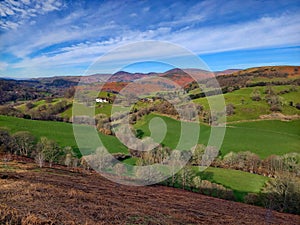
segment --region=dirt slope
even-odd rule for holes
[[[262,208],[213,198],[190,192],[161,186],[143,187],[134,187],[122,186],[104,179],[98,174],[71,172],[61,168],[44,168],[40,170],[33,164],[28,163],[24,164],[11,162],[5,164],[0,162],[0,224],[5,224],[5,220],[10,221],[14,224],[252,224],[299,224],[300,216],[280,213],[266,210]]]

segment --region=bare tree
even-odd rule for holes
[[[190,187],[193,185],[192,180],[193,182],[193,177],[195,177],[195,173],[191,166],[186,166],[180,170],[178,176],[178,178],[181,183],[183,189],[187,189],[185,188]]]
[[[16,150],[20,155],[26,156],[30,156],[31,152],[33,149],[35,142],[35,137],[30,133],[26,131],[19,131],[12,135],[13,138]]]
[[[205,152],[205,147],[206,149],[205,145],[199,144],[197,144],[194,149],[193,152],[192,161],[190,162],[194,165],[201,165],[202,158]]]
[[[113,158],[107,151],[104,147],[100,147],[96,149],[96,150],[93,154],[85,156],[84,157],[84,158],[89,165],[93,168],[97,170],[103,171],[104,170],[108,167],[113,159]]]
[[[210,165],[218,155],[219,153],[218,149],[214,146],[207,146],[204,153],[202,157],[201,166],[210,166]]]
[[[37,145],[37,149],[38,153],[42,153],[45,159],[49,161],[49,166],[52,167],[53,162],[57,161],[59,156],[61,152],[59,147],[55,141],[47,139],[46,137],[42,137],[40,141],[39,141]]]
[[[36,162],[39,166],[41,168],[43,167],[45,160],[45,155],[43,151],[38,151],[35,157],[35,160]]]
[[[181,159],[181,151],[177,150],[173,150],[171,154],[166,163],[167,164],[170,171],[171,179],[171,186],[174,186],[176,179],[176,174],[179,169],[183,166],[184,166],[184,162]]]
[[[114,170],[116,174],[120,177],[127,172],[127,170],[126,166],[122,163],[118,163],[114,166]]]
[[[67,167],[70,167],[72,163],[72,156],[69,152],[68,154],[66,154],[65,158],[65,162],[64,162]]]
[[[195,176],[192,181],[193,181],[193,186],[198,189],[201,187],[201,181],[202,181],[200,177],[201,176]]]

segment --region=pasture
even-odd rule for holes
[[[300,120],[288,121],[289,122],[279,121],[273,121],[262,121],[231,123],[227,128],[221,149],[221,156],[223,156],[230,152],[250,151],[256,154],[262,158],[265,158],[271,154],[280,155],[291,152],[300,152],[299,145],[300,147]],[[180,137],[181,125],[180,121],[168,117],[155,114],[150,114],[145,117],[135,125],[135,128],[143,131],[145,136],[152,136],[149,127],[149,123],[153,118],[157,117],[163,120],[167,127],[167,132],[162,142],[163,144],[172,148],[176,148],[178,141]],[[204,124],[200,124],[200,133],[198,143],[207,144],[211,129],[210,127]],[[194,124],[190,123],[192,128],[195,129]]]

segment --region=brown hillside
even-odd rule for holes
[[[109,181],[96,174],[89,174],[67,171],[64,167],[38,169],[34,164],[10,162],[8,163],[0,163],[0,224],[252,224],[299,224],[300,216],[280,213],[249,205],[217,199],[186,191],[161,186],[141,187],[134,187],[119,185]]]
[[[249,75],[268,76],[272,76],[285,75],[288,77],[300,76],[300,66],[265,66],[261,67],[256,67],[238,71],[231,74],[234,75]]]

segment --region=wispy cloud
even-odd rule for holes
[[[149,30],[145,32],[135,31],[127,31],[120,36],[100,42],[82,42],[78,44],[61,48],[34,58],[27,58],[13,66],[17,68],[35,66],[39,65],[45,67],[59,65],[71,65],[79,63],[85,63],[92,62],[106,52],[118,46],[138,41],[149,40],[163,40],[182,45],[182,46],[192,50],[198,54],[227,51],[231,50],[256,48],[260,47],[285,46],[299,44],[300,31],[299,27],[300,17],[297,15],[288,16],[284,15],[278,18],[265,17],[255,21],[220,27],[197,29],[183,31],[174,33],[170,32],[170,28],[160,28],[156,30]],[[54,37],[50,36],[45,36],[45,38],[40,38],[37,43],[22,50],[21,52],[33,49],[37,46],[50,44]],[[79,36],[80,31],[72,33],[56,33],[55,36],[63,37],[64,40],[67,40],[69,36],[73,38]],[[127,52],[121,57],[129,57]],[[56,40],[60,43],[61,39]]]
[[[180,33],[174,33],[166,38],[174,43],[178,43],[198,53],[220,52],[241,49],[248,49],[262,47],[287,46],[300,45],[300,18],[299,14],[289,15],[284,14],[279,17],[264,17],[253,21],[223,26],[208,27],[204,28],[188,30]]]
[[[26,0],[18,1],[10,0],[5,0],[0,2],[0,14],[1,18],[0,25],[0,29],[8,30],[17,28],[21,25],[27,22],[28,19],[35,17],[41,14],[44,14],[51,11],[58,10],[62,9],[63,3],[59,0],[30,1]]]
[[[10,0],[0,1],[0,53],[12,55],[2,60],[2,74],[11,69],[21,71],[38,72],[58,68],[62,68],[71,70],[75,67],[86,67],[103,54],[119,46],[135,42],[149,40],[158,40],[170,42],[184,47],[198,54],[222,52],[243,49],[289,46],[300,46],[300,18],[297,6],[291,1],[280,1],[275,5],[268,2],[251,1],[247,2],[242,6],[238,0],[225,1],[220,7],[220,1],[212,0],[189,2],[181,1],[157,2],[139,1],[125,4],[121,1],[88,2],[82,1],[72,1],[67,3],[62,0],[31,1],[27,0],[18,1]],[[136,53],[128,51],[121,56],[117,55],[111,60],[120,61],[125,57],[132,58],[136,57]],[[137,55],[143,54],[142,49]]]

